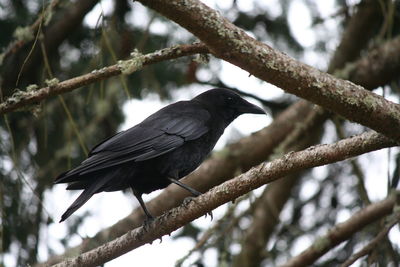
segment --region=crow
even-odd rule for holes
[[[264,110],[250,103],[231,90],[220,88],[214,88],[203,93],[188,101],[180,101],[167,106],[161,109],[130,129],[118,133],[95,146],[90,152],[87,158],[77,167],[61,174],[56,178],[54,183],[69,183],[67,190],[84,190],[62,216],[60,222],[66,219],[90,199],[95,193],[116,191],[131,188],[135,196],[139,202],[148,220],[153,218],[142,200],[142,194],[165,188],[171,183],[175,183],[196,196],[202,194],[178,180],[187,175],[197,168],[212,150],[225,129],[235,118],[244,113],[265,114]]]

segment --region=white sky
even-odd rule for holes
[[[120,192],[96,194],[81,209],[76,212],[78,215],[90,210],[93,215],[86,218],[83,224],[79,229],[79,233],[82,237],[91,236],[128,215],[138,204],[134,196],[125,195]],[[192,248],[194,243],[191,239],[183,238],[175,240],[166,235],[161,243],[157,240],[151,245],[146,245],[128,253],[106,264],[105,267],[130,266],[172,266]],[[258,95],[266,99],[274,98],[282,94],[282,90],[259,80],[253,77],[249,77],[248,73],[228,63],[222,62],[220,78],[227,84],[238,88],[238,89]],[[386,197],[386,177],[383,173],[387,173],[387,150],[382,150],[357,158],[362,165],[368,165],[366,185],[372,200],[376,201]],[[293,33],[301,44],[311,48],[317,39],[315,35],[315,29],[310,28],[311,24],[310,15],[300,0],[293,2],[289,15],[289,20]],[[142,100],[133,99],[124,105],[126,120],[120,129],[126,129],[138,123],[151,114],[171,102],[161,102],[157,95],[150,94]],[[217,145],[217,149],[223,147],[229,138],[230,133],[238,131],[243,135],[247,135],[264,127],[270,123],[270,118],[257,115],[243,115],[229,127]],[[55,186],[52,191],[47,193],[45,205],[48,210],[58,218],[79,193],[71,194],[62,186]],[[44,228],[42,234],[42,244],[50,245],[57,253],[63,253],[63,247],[57,240],[66,235],[66,224],[56,223]],[[173,102],[184,99],[189,99],[207,89],[209,87],[191,86],[173,93]],[[330,58],[322,58],[312,50],[306,52],[302,61],[322,69],[326,66]],[[328,33],[322,32],[328,41],[328,47],[334,50],[337,43],[337,25],[335,20],[328,20],[324,25],[330,29]],[[102,0],[102,9],[99,4],[85,19],[86,23],[94,26],[102,10],[107,13],[111,6],[111,0]],[[242,10],[252,11],[255,1],[259,5],[267,7],[277,7],[277,0],[259,1],[238,0],[237,3]],[[335,13],[334,6],[334,0],[318,1],[320,10],[323,16],[328,16]],[[231,1],[221,1],[208,0],[203,2],[220,10],[225,10],[231,6]],[[210,249],[206,255],[207,266],[216,266],[216,252]],[[209,227],[212,223],[209,217],[203,217],[195,221],[196,225],[203,228]],[[301,194],[306,196],[312,194],[316,185],[303,186]],[[298,251],[303,250],[307,244],[313,241],[306,236],[302,242],[298,242]],[[214,211],[214,222],[222,215],[227,207],[223,206]],[[133,19],[143,22],[145,26],[147,22],[147,17],[141,17],[138,11]],[[80,243],[81,239],[76,236],[70,240],[69,245],[73,246]],[[391,231],[392,240],[400,240],[399,231]],[[43,261],[47,256],[43,245],[40,248],[40,257]],[[11,255],[5,255],[5,262],[12,265],[13,259]],[[143,196],[146,201],[160,193],[156,191],[149,195]],[[344,213],[340,216],[342,221],[350,217],[351,213]],[[317,175],[324,172],[324,167],[313,170]],[[187,266],[197,257],[193,257],[183,266]],[[336,141],[332,139],[323,141],[330,142]],[[278,15],[280,10],[274,10]],[[376,158],[383,159],[378,162]]]

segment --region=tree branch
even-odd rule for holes
[[[54,21],[51,25],[43,29],[44,33],[43,40],[47,53],[51,56],[57,48],[82,22],[87,13],[98,3],[98,0],[82,0],[67,6],[67,8],[59,10],[63,13],[57,14],[58,19]],[[25,80],[36,80],[34,77],[39,69],[38,65],[42,64],[43,56],[39,45],[31,47],[33,51],[29,52],[24,49],[20,49],[17,54],[9,54],[9,56],[5,58],[3,64],[1,65],[2,73],[1,89],[3,90],[3,96],[8,96],[12,94],[11,90],[15,87],[16,81],[20,71]],[[25,46],[32,45],[29,41]]]
[[[49,16],[49,12],[50,13],[54,12],[55,7],[59,4],[60,0],[53,0],[48,4],[46,8],[44,8],[34,23],[29,26],[25,27],[24,31],[28,31],[28,36],[32,37],[36,34],[35,33],[39,28],[41,24],[46,22],[46,16]],[[17,37],[16,39],[10,42],[8,46],[5,50],[1,55],[0,57],[7,58],[10,54],[14,54],[15,53],[28,42],[31,41],[31,38],[25,38]]]
[[[393,214],[394,216],[390,220],[378,234],[377,236],[358,252],[354,254],[340,266],[342,267],[346,267],[350,266],[360,258],[370,253],[375,248],[380,245],[378,244],[385,239],[392,228],[394,226],[398,223],[400,222],[400,212],[398,211]]]
[[[374,49],[369,50],[367,54],[355,62],[346,64],[343,69],[334,73],[334,75],[347,79],[368,89],[376,88],[387,83],[396,77],[400,71],[400,53],[398,48],[400,47],[400,35],[383,43]],[[384,72],[379,71],[385,69]],[[378,71],[380,75],[376,75]]]
[[[99,70],[94,70],[90,73],[85,74],[71,79],[60,82],[51,86],[44,87],[37,90],[19,91],[0,104],[0,115],[28,105],[33,104],[50,97],[71,91],[78,88],[122,73],[129,74],[139,69],[143,66],[148,65],[162,61],[181,57],[199,53],[209,53],[207,48],[204,44],[198,43],[188,45],[178,45],[173,47],[167,48],[151,53],[145,55],[135,54],[133,58],[127,60],[121,61],[117,64],[106,67]]]
[[[382,10],[379,1],[373,0],[366,0],[357,5],[357,10],[354,15],[350,18],[342,35],[340,43],[330,61],[328,72],[331,73],[335,70],[343,68],[347,63],[355,60],[360,56],[361,52],[369,43],[368,41],[376,34],[376,29],[382,22]]]
[[[300,254],[281,266],[282,267],[309,266],[328,251],[349,238],[355,233],[359,231],[364,227],[374,222],[391,213],[395,204],[400,202],[400,197],[399,192],[397,192],[390,197],[382,201],[370,205],[358,212],[349,219],[344,222],[337,225],[333,228],[324,236],[320,237],[307,249]]]
[[[273,151],[293,130],[298,122],[309,116],[310,111],[318,113],[316,119],[320,125],[329,117],[328,113],[314,107],[303,99],[280,114],[268,127],[225,148],[222,153],[216,152],[209,160],[205,161],[199,169],[184,179],[188,183],[199,190],[204,192],[214,186],[223,182],[232,177],[237,170],[246,170],[270,156]],[[94,237],[85,239],[79,246],[67,249],[64,255],[53,256],[44,263],[37,266],[47,266],[61,261],[65,256],[78,251],[84,252],[110,240],[118,237],[122,235],[133,228],[138,227],[143,220],[144,216],[140,208],[136,208],[132,213],[115,224],[98,232]],[[185,191],[175,186],[171,186],[166,189],[158,196],[146,204],[152,211],[155,215],[159,215],[163,212],[179,205],[187,195]],[[375,68],[373,63],[376,59],[366,56],[371,60],[369,64],[365,64],[364,67],[376,70],[371,73],[371,77],[383,82],[379,85],[384,85],[388,81],[380,78],[392,69],[400,67],[392,64],[379,64],[380,68]],[[387,56],[384,50],[379,47],[374,50],[375,52],[388,60],[395,58],[400,57],[400,51],[399,49],[397,55]],[[354,70],[363,71],[358,68],[356,63],[352,63]],[[385,45],[393,44],[391,40],[384,44]],[[391,52],[397,49],[390,49]],[[345,70],[341,75],[345,75]],[[358,62],[365,60],[361,59]]]
[[[175,0],[168,1],[156,0],[138,0],[143,4],[155,10],[190,31],[209,47],[210,51],[216,56],[238,66],[253,75],[277,86],[288,92],[322,106],[348,119],[369,127],[384,134],[389,137],[400,140],[400,106],[364,89],[348,81],[340,80],[296,60],[254,39],[228,21],[216,11],[196,0],[179,1]]]
[[[376,132],[368,132],[363,134],[351,137],[332,144],[314,146],[302,151],[290,153],[279,159],[266,163],[261,164],[245,173],[218,186],[191,201],[169,211],[165,214],[159,217],[144,227],[143,226],[130,231],[120,237],[97,248],[82,254],[75,258],[66,260],[56,265],[57,267],[66,266],[94,266],[102,264],[126,253],[138,247],[151,242],[168,234],[193,220],[202,216],[208,213],[217,207],[265,184],[294,173],[300,170],[335,162],[375,150],[396,145],[395,142]],[[376,219],[381,214],[390,212],[390,206],[379,213],[374,213]]]

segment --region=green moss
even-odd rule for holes
[[[398,110],[395,106],[391,106],[389,109],[388,114],[393,118],[395,118],[400,119],[400,113],[399,108]]]
[[[34,35],[30,28],[31,27],[17,27],[14,32],[13,35],[17,40],[22,41],[28,42],[29,41],[34,39]]]
[[[351,105],[352,106],[358,106],[359,104],[359,100],[355,98],[351,98],[353,97],[345,99],[347,103]]]
[[[13,94],[4,101],[5,105],[13,105],[19,102],[23,99],[27,97],[28,96],[30,96],[32,91],[21,91],[20,89],[16,88],[15,89]]]
[[[132,58],[127,60],[122,60],[118,61],[117,65],[123,75],[128,75],[142,68],[144,61],[144,56],[136,50],[130,54]]]
[[[31,106],[27,106],[27,109],[31,111],[34,117],[39,118],[41,113],[42,113],[42,106],[39,104],[38,104]]]
[[[269,61],[265,63],[265,65],[268,69],[279,70],[279,68],[275,66],[274,61]]]
[[[378,100],[376,98],[369,94],[364,98],[364,103],[370,108],[373,110],[376,110],[377,105],[376,101]]]
[[[48,87],[53,87],[59,84],[59,80],[56,78],[52,78],[54,79],[46,79],[45,82]]]
[[[39,88],[39,86],[35,84],[31,84],[27,86],[26,89],[28,91],[34,91]]]
[[[176,48],[175,50],[177,51],[175,51],[176,55],[178,55],[182,54],[182,52],[180,48]]]

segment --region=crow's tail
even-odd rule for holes
[[[65,212],[62,216],[60,222],[60,223],[62,222],[75,212],[78,209],[90,199],[94,193],[90,192],[89,189],[85,189],[80,195],[71,205]]]
[[[101,180],[96,180],[86,188],[84,190],[79,196],[70,206],[65,212],[62,216],[60,222],[64,221],[66,219],[71,215],[90,199],[95,193],[101,192],[103,187],[113,176],[106,175],[103,177],[99,179]]]

